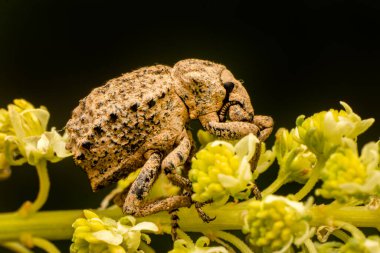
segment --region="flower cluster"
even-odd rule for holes
[[[259,142],[256,136],[249,134],[234,145],[228,142],[219,140],[211,142],[198,152],[192,160],[192,166],[189,172],[189,178],[193,185],[193,189],[194,193],[192,197],[194,201],[203,202],[211,200],[218,202],[225,203],[231,195],[234,199],[244,199],[248,198],[254,180],[252,170],[249,162],[255,154],[256,146]]]
[[[131,216],[125,216],[118,221],[105,217],[101,218],[93,212],[84,209],[84,214],[85,218],[79,218],[72,224],[75,230],[73,235],[72,244],[70,248],[70,253],[83,253],[87,252],[96,253],[131,253],[139,251],[141,240],[149,243],[150,239],[148,235],[141,232],[143,230],[157,232],[158,228],[154,223],[148,222],[143,222],[136,224],[136,220]]]
[[[301,143],[306,145],[312,152],[318,156],[327,158],[333,152],[341,145],[345,138],[355,140],[357,136],[366,131],[373,123],[375,119],[370,119],[362,120],[358,115],[354,113],[349,105],[341,101],[341,105],[346,109],[338,111],[331,108],[329,111],[324,111],[317,113],[312,116],[305,119],[304,115],[299,116],[296,121],[295,135]]]
[[[255,200],[251,201],[248,211],[245,215],[244,220],[243,233],[249,234],[248,235],[249,242],[254,246],[263,248],[264,252],[285,252],[292,244],[299,246],[302,244],[313,235],[313,231],[309,226],[308,221],[311,219],[307,212],[308,207],[299,202],[292,201],[284,197],[268,195],[261,201]]]
[[[0,110],[0,161],[3,168],[9,165],[20,165],[26,162],[32,165],[36,165],[41,160],[46,160],[52,162],[57,162],[71,154],[65,149],[66,137],[60,135],[53,127],[50,131],[46,131],[49,118],[49,113],[45,107],[36,108],[27,101],[20,99],[15,99],[13,104],[8,105],[7,110],[3,109]]]
[[[380,196],[380,186],[379,147],[378,143],[371,142],[364,146],[360,158],[356,149],[357,148],[342,147],[332,154],[321,171],[321,178],[323,182],[322,187],[316,192],[326,198],[333,198],[341,202],[347,202],[352,199],[362,200],[362,201],[367,202],[371,196]]]
[[[44,107],[36,108],[24,100],[16,100],[6,109],[0,109],[0,179],[9,176],[9,166],[27,163],[36,166],[40,181],[40,191],[34,203],[27,202],[14,214],[0,214],[0,246],[19,252],[28,252],[33,245],[49,252],[59,252],[47,239],[64,238],[67,234],[67,227],[71,223],[74,230],[70,252],[75,253],[97,252],[112,253],[155,252],[150,246],[150,238],[146,233],[166,233],[178,236],[170,253],[211,253],[242,252],[246,253],[261,252],[290,252],[351,253],[356,252],[371,253],[380,252],[380,235],[366,236],[359,227],[369,227],[380,230],[380,141],[366,143],[358,153],[357,136],[362,133],[373,123],[373,119],[362,120],[348,105],[342,102],[344,110],[330,110],[317,113],[307,118],[303,116],[298,117],[295,128],[290,130],[279,128],[273,148],[268,150],[252,133],[239,140],[225,141],[204,131],[197,132],[201,148],[192,159],[191,168],[187,174],[193,188],[192,198],[194,202],[213,202],[217,204],[182,208],[171,213],[161,212],[139,219],[139,223],[133,216],[125,216],[117,206],[107,208],[110,200],[130,186],[136,179],[141,170],[135,171],[119,181],[116,188],[104,200],[99,211],[117,219],[101,217],[89,210],[84,210],[84,216],[73,221],[72,216],[81,216],[81,211],[38,212],[47,199],[49,187],[46,161],[56,162],[70,154],[65,149],[66,138],[53,129],[46,131],[49,114]],[[145,201],[149,204],[166,197],[179,194],[180,188],[171,184],[163,173],[158,178]],[[279,166],[278,177],[260,194],[253,181],[258,180],[276,158]],[[293,181],[302,184],[301,189],[293,195],[289,190],[287,196],[272,195],[282,186]],[[246,235],[246,243],[231,233],[224,230],[239,230]],[[201,232],[205,235],[194,241],[183,231]],[[206,224],[196,215],[205,215],[216,218]],[[46,239],[33,237],[42,231],[52,231],[53,236],[46,233]],[[314,194],[316,200],[302,202],[303,197]],[[24,240],[25,234],[34,240]],[[40,222],[45,216],[49,222]],[[252,191],[257,199],[251,197]],[[232,197],[234,201],[226,203]]]

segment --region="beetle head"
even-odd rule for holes
[[[177,62],[173,69],[172,76],[175,81],[175,88],[177,93],[185,103],[189,111],[191,120],[199,117],[199,116],[214,112],[218,112],[221,121],[225,121],[223,115],[226,113],[230,120],[237,121],[251,121],[253,117],[253,110],[248,93],[243,86],[232,74],[225,66],[208,61],[196,59],[188,59]]]
[[[224,99],[223,106],[219,112],[220,121],[224,121],[228,118],[233,121],[247,121],[251,122],[253,120],[254,112],[251,102],[250,98],[246,90],[240,81],[236,79],[233,75],[228,69],[224,69],[221,74],[221,81],[223,86],[226,90],[226,94]]]

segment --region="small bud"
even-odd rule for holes
[[[294,130],[292,129],[290,133],[287,129],[280,128],[276,134],[276,140],[273,149],[277,159],[280,168],[279,171],[279,177],[287,177],[287,182],[294,181],[302,184],[306,182],[310,175],[311,170],[312,170],[316,163],[316,157],[313,153],[309,151],[305,145],[301,144],[295,140],[294,135]]]

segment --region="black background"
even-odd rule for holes
[[[340,108],[339,101],[347,101],[362,118],[374,117],[380,120],[379,98],[380,84],[380,5],[378,1],[249,1],[179,1],[65,1],[34,1],[0,0],[0,106],[4,107],[15,98],[25,98],[37,106],[46,105],[51,113],[50,126],[62,128],[80,99],[89,93],[92,88],[99,86],[109,79],[137,68],[158,63],[172,65],[178,60],[194,57],[220,62],[228,67],[236,77],[243,80],[250,94],[257,114],[273,115],[277,127],[293,128],[296,117],[301,114],[307,115],[331,108]],[[109,188],[93,194],[84,174],[69,158],[58,164],[50,165],[52,189],[44,210],[87,208],[95,208]],[[0,182],[0,211],[11,211],[17,209],[25,199],[34,199],[38,184],[34,169],[28,166],[13,168],[13,174],[8,180]],[[361,144],[379,138],[379,121],[359,139]]]

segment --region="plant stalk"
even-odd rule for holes
[[[50,188],[50,181],[47,168],[47,161],[42,159],[36,166],[36,168],[39,180],[39,191],[37,196],[34,202],[26,201],[21,207],[18,211],[19,215],[26,216],[38,211],[45,203],[48,197]]]
[[[38,237],[50,240],[70,240],[74,231],[71,225],[78,217],[83,217],[82,210],[68,210],[64,211],[40,211],[25,217],[21,217],[12,213],[6,213],[0,214],[0,242],[11,241],[18,241],[22,233],[29,233],[34,237]],[[204,223],[198,216],[197,212],[194,207],[188,208],[181,208],[178,213],[180,227],[183,231],[190,232],[201,232],[209,230],[241,230],[243,223],[243,212],[248,209],[249,200],[236,204],[232,202],[220,207],[205,206],[204,211],[212,217],[216,215],[216,219],[210,223]],[[371,210],[364,207],[332,207],[324,205],[311,207],[311,217],[310,226],[331,225],[331,221],[339,221],[349,223],[358,227],[373,227],[380,230],[380,210]],[[171,222],[171,216],[166,212],[159,213],[137,219],[137,222],[148,221],[156,223],[159,227],[170,226]],[[123,216],[121,210],[117,208],[111,208],[104,210],[94,210],[100,216],[106,216],[116,220]]]
[[[318,161],[315,167],[314,167],[308,180],[303,186],[294,196],[293,200],[299,201],[303,199],[308,193],[312,191],[317,182],[318,182],[320,174],[320,171],[323,167],[325,163],[322,159]]]

